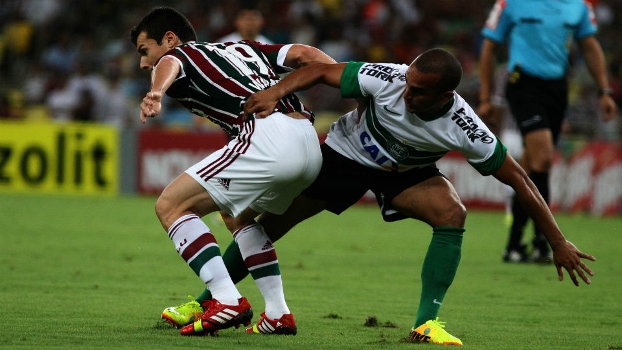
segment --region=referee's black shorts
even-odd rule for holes
[[[328,203],[326,210],[339,214],[360,200],[369,189],[374,193],[380,207],[385,221],[394,221],[406,218],[390,207],[392,199],[406,189],[434,176],[444,176],[434,165],[401,172],[391,172],[367,167],[341,155],[325,144],[321,145],[323,160],[322,167],[317,179],[301,193],[308,198],[323,200]]]
[[[529,75],[518,69],[509,75],[509,80],[506,86],[506,97],[512,114],[523,137],[530,132],[541,129],[550,129],[552,133],[554,142],[557,142],[568,105],[568,85],[566,79],[556,79],[548,80]]]

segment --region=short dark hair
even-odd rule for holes
[[[136,46],[138,37],[140,33],[145,32],[148,38],[156,40],[157,44],[160,45],[165,33],[168,31],[174,32],[180,40],[184,43],[197,40],[197,36],[195,31],[188,19],[178,11],[170,7],[156,7],[141,20],[130,32],[130,41]]]
[[[435,74],[440,76],[437,87],[436,87],[440,92],[445,91],[455,90],[461,81],[462,73],[462,68],[458,59],[451,53],[444,49],[434,48],[426,51],[419,55],[413,62],[413,63],[419,72]]]

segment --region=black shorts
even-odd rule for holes
[[[401,172],[393,172],[375,169],[362,165],[338,153],[325,144],[321,145],[323,159],[321,171],[316,179],[302,194],[309,198],[322,200],[327,202],[326,210],[339,214],[360,200],[367,191],[371,190],[375,195],[382,212],[383,219],[389,222],[406,218],[391,207],[392,199],[406,189],[435,176],[444,176],[434,165]]]
[[[519,70],[517,70],[508,76],[511,77],[506,86],[506,97],[512,114],[523,137],[530,132],[541,129],[550,129],[553,136],[554,143],[557,142],[565,115],[568,103],[568,85],[566,79],[546,80],[531,76]]]

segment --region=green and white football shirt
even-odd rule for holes
[[[349,62],[341,77],[341,93],[344,98],[367,98],[367,105],[358,107],[362,109],[360,120],[356,109],[345,115],[331,126],[326,142],[330,147],[345,156],[367,166],[392,171],[401,171],[433,164],[451,150],[461,152],[473,167],[483,175],[490,175],[500,167],[508,150],[490,131],[461,96],[454,92],[454,96],[450,104],[435,116],[424,119],[407,111],[403,97],[406,86],[405,75],[408,66],[388,63]]]

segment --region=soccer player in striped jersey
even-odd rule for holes
[[[187,324],[181,331],[182,335],[213,334],[221,329],[251,324],[252,309],[247,299],[241,296],[227,272],[215,237],[200,217],[220,209],[235,218],[239,228],[233,234],[247,268],[255,280],[265,300],[265,310],[259,321],[264,333],[296,334],[296,323],[285,301],[277,256],[271,241],[254,218],[262,212],[283,213],[295,197],[315,179],[321,166],[321,154],[318,137],[312,124],[314,116],[293,93],[281,98],[267,118],[257,119],[243,114],[243,104],[251,94],[274,85],[279,79],[278,74],[314,62],[335,62],[318,49],[301,45],[269,45],[248,41],[221,43],[200,43],[188,19],[171,7],[160,7],[152,10],[131,30],[130,37],[140,56],[140,67],[151,72],[151,89],[142,100],[140,116],[143,123],[162,112],[161,100],[164,93],[178,101],[191,112],[209,119],[223,128],[233,138],[228,144],[188,169],[169,184],[158,198],[155,205],[156,214],[179,254],[212,292],[213,298],[200,305],[196,302],[193,313],[181,324],[172,313],[163,313],[163,317],[176,326]]]

